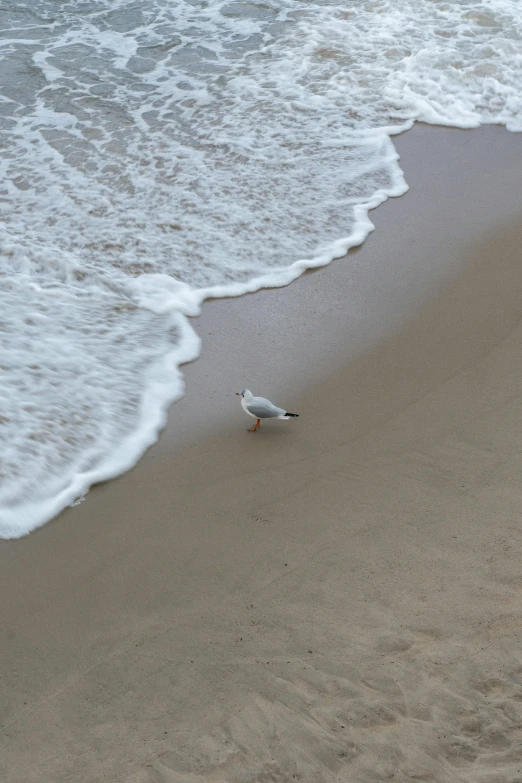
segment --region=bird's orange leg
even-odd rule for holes
[[[255,425],[251,428],[248,429],[249,432],[255,432],[260,426],[260,419],[258,418]]]

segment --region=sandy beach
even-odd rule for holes
[[[494,126],[468,131],[419,126],[395,140],[411,191],[372,212],[376,230],[359,250],[287,287],[231,300],[209,301],[194,323],[204,342],[201,358],[186,368],[186,397],[172,408],[169,423],[158,444],[125,476],[94,488],[83,502],[24,539],[0,542],[0,780],[4,783],[287,783],[382,783],[515,783],[522,780],[522,447],[522,286],[521,137]],[[267,423],[254,435],[234,393],[244,386],[301,415],[297,421]]]

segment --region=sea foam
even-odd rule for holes
[[[2,172],[0,256],[0,396],[0,537],[18,537],[45,523],[94,484],[127,470],[156,438],[170,404],[184,392],[180,365],[198,356],[200,342],[189,323],[205,299],[287,284],[309,268],[324,265],[363,241],[373,227],[367,211],[407,189],[390,136],[410,128],[415,120],[468,128],[496,122],[513,131],[522,130],[522,6],[510,0],[435,2],[431,0],[380,0],[348,4],[270,0],[266,2],[86,0],[82,3],[42,0],[34,8],[8,2],[0,38]]]

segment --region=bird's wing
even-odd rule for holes
[[[259,418],[275,418],[286,413],[283,409],[279,408],[265,398],[259,397],[255,397],[246,405],[250,413]]]

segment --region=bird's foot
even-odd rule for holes
[[[257,429],[257,427],[255,426],[251,428],[247,428],[249,429],[247,431],[251,432],[255,432]]]

